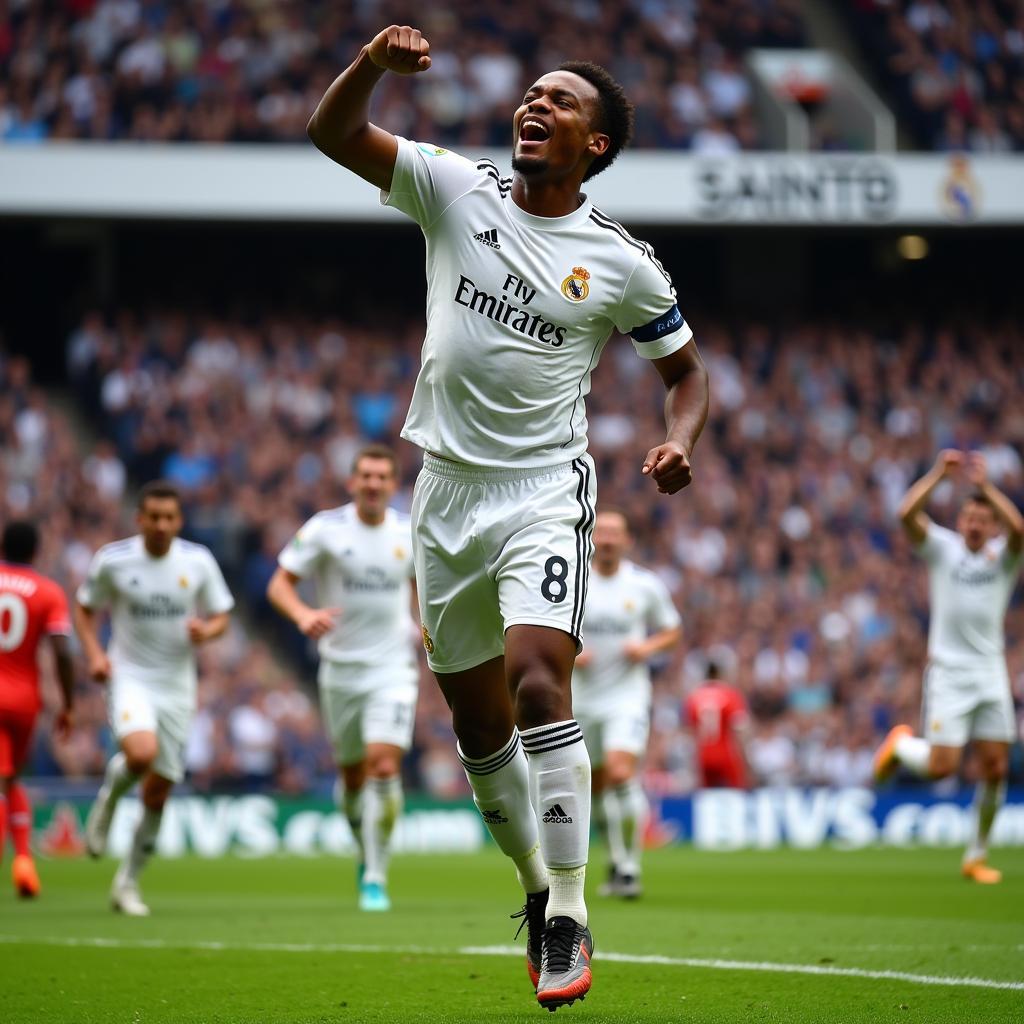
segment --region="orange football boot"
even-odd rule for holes
[[[15,857],[12,866],[12,880],[18,895],[23,898],[33,898],[38,897],[41,891],[41,886],[36,868],[33,860],[30,856],[22,854]]]
[[[983,857],[963,861],[961,871],[964,878],[983,885],[999,884],[1002,880],[1002,871],[988,866]]]
[[[898,764],[895,754],[895,747],[898,740],[903,737],[913,735],[912,729],[906,725],[897,725],[891,729],[874,755],[873,766],[874,779],[876,783],[883,783],[892,775]]]

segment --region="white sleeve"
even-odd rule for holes
[[[647,627],[652,633],[679,627],[682,620],[668,589],[661,579],[652,573],[648,579]]]
[[[302,526],[278,556],[278,563],[280,567],[300,578],[307,578],[314,570],[322,554],[320,523],[318,516],[314,516]]]
[[[221,570],[212,553],[207,550],[204,554],[205,570],[205,577],[200,593],[200,603],[206,614],[219,614],[228,612],[233,608],[235,603]]]
[[[452,203],[471,190],[486,172],[479,169],[468,159],[432,144],[412,142],[399,136],[397,156],[390,191],[382,191],[380,197],[382,205],[393,207],[408,215],[426,231]]]
[[[958,534],[941,526],[929,520],[924,539],[917,547],[916,552],[927,564],[937,564],[941,562],[950,549],[951,544],[957,544]]]
[[[679,350],[692,338],[693,333],[677,306],[675,289],[667,273],[649,248],[647,252],[641,255],[630,276],[615,316],[615,324],[619,331],[630,335],[635,349],[640,356],[647,359],[657,359]]]
[[[107,606],[113,597],[113,590],[108,572],[103,547],[94,554],[90,562],[86,576],[76,592],[76,599],[83,607],[93,610],[97,610]]]

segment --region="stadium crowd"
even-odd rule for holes
[[[852,25],[867,50],[873,54],[898,103],[901,116],[923,146],[941,151],[995,154],[1024,151],[1024,15],[1019,4],[1011,0],[860,0]]]
[[[259,4],[197,0],[74,0],[56,5],[39,0],[3,0],[0,21],[0,138],[10,141],[88,138],[144,141],[267,142],[304,140],[306,122],[330,81],[350,62],[360,46],[390,22],[420,25],[435,51],[430,74],[409,81],[390,75],[380,89],[375,118],[390,131],[442,144],[507,145],[512,110],[528,83],[565,59],[584,58],[606,64],[628,89],[637,106],[637,145],[722,152],[758,146],[758,132],[750,111],[750,85],[742,69],[742,54],[751,46],[800,46],[805,36],[796,0],[692,0],[683,4],[651,0],[508,3],[498,0],[460,0],[425,8],[399,0],[370,0],[357,4],[299,3],[277,0]]]
[[[623,508],[635,528],[635,557],[663,576],[684,616],[685,642],[678,656],[659,667],[647,781],[652,791],[681,792],[693,784],[692,744],[680,720],[680,697],[701,679],[709,657],[724,663],[755,713],[747,754],[760,782],[845,785],[868,782],[872,749],[891,723],[917,720],[927,617],[926,575],[898,528],[894,510],[903,492],[942,447],[982,448],[997,484],[1024,505],[1024,411],[1007,398],[1022,387],[1019,325],[969,322],[933,332],[916,323],[894,332],[822,323],[726,326],[701,318],[700,343],[712,377],[712,413],[698,453],[696,483],[683,497],[666,503],[637,471],[638,459],[662,430],[660,381],[619,336],[611,341],[587,404],[603,502]],[[267,607],[263,594],[279,549],[312,511],[344,501],[343,482],[358,447],[371,439],[396,444],[404,471],[399,503],[408,506],[419,454],[397,437],[418,363],[421,323],[414,317],[371,332],[355,323],[274,315],[253,323],[154,311],[85,317],[69,341],[69,374],[83,409],[107,437],[79,467],[69,426],[53,413],[42,414],[22,363],[8,364],[0,429],[17,454],[34,438],[43,480],[61,481],[26,498],[25,453],[8,459],[5,495],[46,521],[48,568],[73,585],[89,550],[114,534],[125,478],[170,477],[186,494],[188,534],[212,547],[262,640],[246,640],[242,631],[206,653],[203,706],[189,758],[198,783],[301,788],[331,765],[310,700],[311,654]],[[446,708],[424,672],[410,782],[440,796],[464,791]],[[1024,606],[1018,598],[1008,618],[1008,655],[1018,706],[1024,701]],[[101,741],[83,731],[81,759],[59,765],[65,771],[93,770]],[[952,522],[959,493],[944,486],[931,509],[939,521]],[[89,721],[99,731],[103,709],[97,700]],[[298,673],[279,667],[297,654]]]

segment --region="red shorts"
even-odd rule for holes
[[[728,788],[743,789],[747,787],[746,772],[742,761],[738,758],[717,758],[713,760],[701,760],[700,765],[701,788]]]
[[[37,715],[36,708],[29,711],[0,709],[0,778],[13,778],[24,763],[28,755]]]

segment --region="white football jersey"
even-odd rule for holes
[[[414,575],[410,518],[389,508],[381,525],[368,525],[359,518],[354,503],[316,514],[299,530],[277,559],[281,567],[299,577],[313,577],[319,606],[341,608],[334,629],[317,642],[321,658],[334,662],[370,666],[389,664],[407,665],[414,662],[416,632],[411,615],[411,580]]]
[[[86,578],[77,591],[77,599],[85,608],[110,610],[111,638],[108,653],[115,679],[120,677],[155,687],[162,693],[184,701],[194,701],[196,682],[195,648],[188,636],[187,623],[192,617],[229,612],[235,604],[221,571],[211,552],[205,546],[176,538],[163,558],[149,555],[140,534],[102,547],[93,557]]]
[[[617,573],[606,577],[594,568],[590,574],[583,623],[586,650],[592,657],[587,667],[576,666],[573,673],[572,686],[574,708],[589,714],[627,692],[631,700],[650,698],[650,673],[646,663],[633,663],[623,654],[627,643],[641,641],[652,633],[679,626],[681,620],[667,587],[654,573],[626,560],[622,560]]]
[[[635,239],[585,199],[577,210],[560,218],[537,217],[520,209],[511,198],[512,178],[503,178],[490,161],[475,163],[445,149],[400,138],[391,191],[381,195],[381,201],[410,215],[421,227],[426,240],[427,315],[421,367],[402,436],[441,457],[472,465],[530,468],[566,463],[586,452],[587,424],[584,402],[594,368],[614,328],[631,335],[636,352],[647,359],[658,359],[683,347],[693,335],[677,308],[674,286],[649,245]]]
[[[928,564],[931,602],[928,653],[930,661],[943,666],[969,665],[984,661],[1001,660],[1004,656],[1004,618],[1021,566],[1021,556],[1008,552],[1005,538],[993,539],[975,553],[970,552],[961,534],[929,522],[925,540],[917,550]]]

